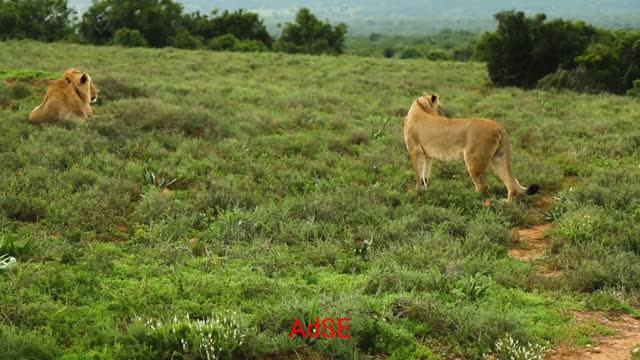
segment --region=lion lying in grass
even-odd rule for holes
[[[58,121],[71,121],[78,120],[85,123],[93,113],[90,104],[96,102],[99,91],[93,83],[89,75],[74,69],[69,69],[64,74],[63,79],[51,81],[49,85],[43,103],[32,110],[29,116],[29,123],[33,124],[50,123]]]
[[[505,128],[493,120],[479,118],[451,119],[443,116],[439,96],[425,94],[414,101],[406,117],[404,127],[404,137],[406,146],[412,162],[418,188],[422,185],[426,191],[431,170],[432,163],[434,159],[447,161],[452,160],[464,159],[468,170],[478,192],[486,195],[489,188],[484,171],[491,165],[507,188],[509,201],[513,201],[518,194],[536,194],[539,190],[539,185],[534,184],[527,188],[521,186],[517,179],[513,177],[510,164],[511,158],[511,151],[509,137]]]

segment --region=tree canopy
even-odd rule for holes
[[[73,34],[73,24],[76,14],[75,10],[68,5],[67,0],[0,0],[0,40],[12,39],[32,39],[49,42],[63,39]]]
[[[549,21],[543,13],[529,18],[523,12],[505,11],[494,15],[499,22],[496,32],[486,33],[479,40],[475,54],[476,58],[487,62],[489,77],[494,84],[501,86],[516,86],[528,88],[539,86],[547,88],[569,88],[580,91],[605,91],[622,94],[634,86],[634,80],[640,78],[640,33],[625,31],[609,31],[596,28],[581,21],[568,21],[560,19]]]
[[[344,50],[344,42],[347,31],[347,25],[343,23],[333,26],[329,23],[320,21],[308,8],[301,8],[297,14],[294,22],[285,25],[281,36],[276,43],[276,49],[289,53],[328,54],[341,54]]]

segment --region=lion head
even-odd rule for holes
[[[425,93],[417,99],[418,102],[425,111],[430,114],[440,116],[444,116],[444,114],[440,100],[439,94],[429,94]]]
[[[93,82],[90,76],[86,73],[84,73],[74,69],[70,69],[65,72],[64,79],[73,87],[78,95],[84,102],[89,103],[93,103],[97,102],[99,92],[100,92]]]

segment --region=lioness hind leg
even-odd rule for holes
[[[487,182],[485,173],[488,166],[488,162],[486,158],[472,156],[465,152],[464,158],[467,168],[476,188],[476,191],[484,195],[488,194],[489,186]]]
[[[506,159],[502,156],[497,156],[492,159],[492,165],[496,173],[499,177],[506,187],[508,191],[508,201],[514,201],[518,193],[514,185],[513,179],[510,173],[509,167]]]
[[[433,159],[426,156],[423,160],[421,170],[421,182],[425,191],[427,190],[428,185],[431,171]]]
[[[411,156],[412,164],[414,169],[416,180],[416,187],[418,190],[422,186],[425,191],[427,190],[432,164],[432,159],[427,157],[422,153],[413,153]]]

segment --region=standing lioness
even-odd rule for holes
[[[540,186],[534,184],[528,188],[522,187],[512,174],[510,165],[511,153],[509,137],[504,127],[492,120],[479,118],[451,119],[444,117],[441,112],[439,96],[425,94],[413,103],[406,117],[404,127],[404,135],[405,143],[411,159],[415,174],[418,188],[421,184],[426,191],[433,159],[449,161],[450,160],[464,159],[468,170],[478,192],[486,194],[489,188],[485,174],[486,169],[491,165],[507,188],[509,201],[514,200],[517,194],[534,194],[538,192]]]

